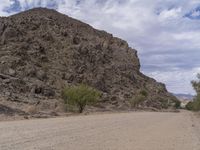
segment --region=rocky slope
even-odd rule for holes
[[[63,88],[67,85],[71,85],[79,83],[84,83],[94,87],[102,92],[102,96],[96,108],[106,109],[110,110],[115,109],[126,109],[130,108],[129,100],[144,90],[149,94],[141,105],[143,107],[166,108],[177,99],[169,93],[168,93],[164,85],[144,75],[140,71],[140,65],[136,50],[129,47],[126,42],[111,35],[103,31],[96,30],[84,23],[52,10],[41,8],[37,8],[8,17],[0,18],[0,103],[4,106],[10,107],[13,109],[18,109],[26,113],[37,113],[43,111],[63,111],[63,102],[60,95]]]

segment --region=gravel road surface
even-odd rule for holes
[[[200,122],[192,113],[184,111],[180,113],[143,112],[124,113],[102,114],[83,116],[76,116],[61,118],[46,119],[28,120],[14,121],[0,122],[0,150],[200,150],[199,139],[200,134],[198,126]]]

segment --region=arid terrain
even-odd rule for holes
[[[171,12],[181,13],[182,7],[172,8],[161,11],[160,6],[154,11],[148,11],[148,13],[137,13],[139,17],[125,17],[121,16],[122,20],[128,20],[134,18],[134,22],[141,20],[141,26],[127,34],[139,36],[140,40],[133,38],[136,42],[126,41],[117,37],[106,31],[96,29],[88,24],[61,13],[53,9],[43,8],[35,8],[17,13],[6,17],[0,17],[0,150],[200,150],[200,114],[192,112],[200,110],[200,75],[196,76],[199,80],[191,82],[197,96],[185,94],[171,94],[167,88],[174,93],[183,88],[175,90],[184,78],[178,78],[178,73],[185,75],[185,70],[191,69],[193,73],[197,70],[198,61],[193,69],[184,57],[178,55],[177,51],[186,45],[185,33],[192,35],[197,30],[190,31],[191,27],[184,23],[187,28],[187,32],[182,32],[176,27],[173,32],[172,26],[167,27],[168,23],[173,22],[180,16],[172,17]],[[181,16],[188,22],[189,14],[194,12],[199,13],[200,9],[197,7]],[[149,22],[139,18],[151,12],[153,17],[148,18]],[[120,32],[124,34],[125,29],[130,27],[120,24]],[[176,40],[181,47],[176,46],[172,47]],[[196,49],[196,45],[192,48],[193,42],[189,42],[191,49]],[[168,84],[166,85],[157,81],[153,77]],[[191,58],[187,50],[188,58],[196,59],[196,55]],[[170,31],[169,37],[166,33],[165,28]],[[148,40],[145,35],[150,35],[152,39]],[[159,35],[161,31],[167,38]],[[154,22],[157,15],[159,22]],[[151,24],[160,25],[152,28]],[[139,56],[143,55],[141,64]],[[174,80],[164,78],[172,78],[177,76]],[[186,86],[182,90],[186,93]],[[192,111],[181,110],[185,108]],[[145,33],[147,27],[149,31]],[[177,75],[172,73],[177,71]],[[127,8],[123,10],[128,12]],[[142,24],[146,24],[144,28]],[[174,25],[179,25],[181,22]]]
[[[129,46],[127,42],[115,37],[107,32],[94,29],[89,25],[52,10],[43,8],[37,8],[7,17],[0,17],[0,108],[0,114],[13,115],[18,114],[23,116],[27,115],[31,116],[36,114],[38,116],[45,115],[54,116],[61,112],[65,111],[64,103],[61,96],[63,89],[67,86],[71,86],[79,84],[86,84],[100,91],[101,97],[95,106],[94,110],[98,109],[103,110],[127,110],[131,109],[131,104],[130,100],[143,94],[145,97],[140,104],[141,107],[149,107],[159,109],[165,109],[173,107],[177,100],[172,94],[168,92],[164,84],[160,83],[153,79],[145,75],[140,72],[140,64],[137,51]]]
[[[20,121],[0,122],[0,149],[3,150],[199,150],[200,138],[199,140],[200,131],[198,127],[200,120],[193,113],[184,111],[180,113],[143,112],[127,113],[105,114],[82,116],[61,118]]]

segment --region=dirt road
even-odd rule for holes
[[[196,122],[197,120],[190,112],[172,113],[164,113],[142,112],[138,112],[136,113],[128,113],[110,114],[94,115],[73,117],[49,119],[6,122],[0,122],[0,150],[200,150],[199,139],[200,134],[198,130]]]

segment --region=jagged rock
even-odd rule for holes
[[[33,67],[27,67],[25,71],[26,76],[35,77],[36,76],[36,72],[37,72],[35,68]]]
[[[11,116],[12,116],[16,114],[22,115],[26,115],[27,114],[23,111],[16,109],[14,109],[10,107],[5,106],[0,104],[0,114],[5,114]]]
[[[16,71],[10,68],[8,71],[8,74],[11,76],[15,76],[16,75]]]
[[[36,86],[34,89],[34,93],[37,94],[42,94],[43,90],[44,89],[40,86]]]
[[[140,65],[136,50],[129,47],[126,42],[109,34],[104,31],[95,30],[91,26],[49,9],[37,8],[8,17],[0,18],[0,90],[0,95],[3,95],[7,100],[12,99],[20,109],[26,108],[30,104],[34,104],[40,101],[37,110],[42,109],[41,105],[45,105],[45,109],[55,109],[48,103],[61,103],[61,93],[64,87],[79,83],[84,83],[94,87],[102,92],[102,96],[97,106],[108,109],[129,109],[128,105],[130,98],[135,97],[141,90],[145,90],[148,94],[145,100],[140,107],[152,107],[160,109],[167,107],[176,100],[166,89],[164,85],[144,75],[140,71]],[[9,69],[8,74],[4,73],[5,69]],[[12,97],[7,93],[11,93]]]
[[[43,80],[47,79],[47,75],[46,72],[42,71],[44,70],[40,70],[36,72],[36,76],[38,79],[43,81]]]
[[[18,34],[17,30],[11,27],[7,27],[3,33],[2,39],[3,43],[4,45],[4,43],[9,41],[10,40],[16,40],[15,36],[16,38],[18,35]]]
[[[78,37],[74,37],[73,40],[73,44],[79,44],[80,43],[80,39]]]
[[[52,88],[48,87],[46,87],[45,89],[44,87],[43,94],[44,96],[51,97],[55,96],[55,92]]]
[[[4,31],[6,26],[4,25],[6,24],[2,23],[0,25],[0,35],[2,35]]]

